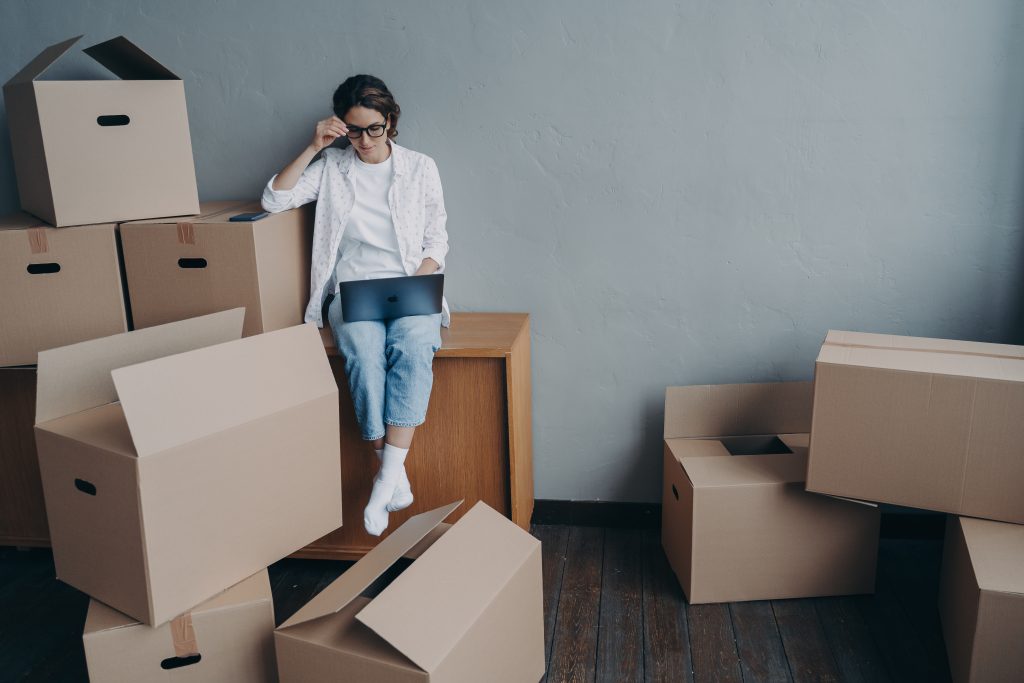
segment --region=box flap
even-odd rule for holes
[[[92,634],[127,627],[139,625],[141,622],[94,599],[90,599],[85,624],[83,628],[83,637],[87,637]]]
[[[539,545],[539,541],[481,501],[476,505],[355,617],[425,671],[433,672],[474,625],[484,610],[501,592]]]
[[[877,369],[1012,381],[1024,381],[1024,347],[1010,345],[838,331],[829,331],[817,358],[819,364],[847,365]]]
[[[240,338],[245,309],[239,308],[222,312],[92,340],[50,350],[40,351],[38,355],[36,414],[36,424],[116,401],[118,396],[111,374],[113,369]]]
[[[139,456],[143,457],[254,421],[338,391],[317,328],[311,324],[304,324],[117,369],[111,374]]]
[[[122,35],[82,50],[88,55],[123,80],[180,80],[176,75]]]
[[[687,438],[809,432],[811,423],[813,384],[809,382],[778,382],[757,384],[704,385],[666,388],[664,435],[665,439],[683,437]]]
[[[78,41],[82,38],[82,34],[46,48],[35,58],[6,83],[5,87],[21,83],[31,82],[40,76]]]
[[[443,520],[464,502],[462,500],[413,516],[383,539],[353,566],[348,569],[279,627],[283,629],[338,612],[358,596],[398,560],[441,524]]]
[[[698,457],[681,459],[682,466],[695,488],[701,488],[796,483],[801,483],[805,481],[807,457],[805,453],[758,455],[720,457]]]
[[[1024,525],[962,517],[958,520],[962,528],[972,566],[980,588],[984,590],[1008,593],[1024,594]]]

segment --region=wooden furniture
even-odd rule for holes
[[[417,430],[406,464],[415,499],[411,508],[390,515],[388,533],[412,515],[464,498],[465,502],[448,521],[453,523],[475,503],[482,500],[528,531],[533,509],[530,349],[529,318],[527,314],[453,313],[451,327],[442,331],[442,346],[434,359],[434,383],[425,424]],[[380,540],[364,532],[362,517],[378,462],[370,444],[361,439],[341,361],[327,327],[322,334],[340,391],[341,465],[343,488],[343,526],[295,554],[299,557],[351,559],[361,556]]]
[[[49,546],[49,537],[33,431],[35,414],[36,372],[34,367],[0,368],[0,545],[26,546]]]
[[[426,422],[417,432],[406,466],[416,500],[409,509],[390,515],[389,529],[394,529],[411,515],[463,498],[466,503],[448,520],[452,523],[480,499],[529,530],[533,507],[530,347],[529,319],[527,314],[454,313],[451,328],[442,332],[443,345],[434,359],[434,384]],[[0,545],[47,546],[49,539],[33,433],[35,406],[35,368],[0,368]],[[343,527],[296,553],[300,557],[355,559],[380,541],[363,531],[362,516],[378,463],[370,445],[360,438],[343,369],[328,328],[322,332],[340,390],[341,464],[343,487]],[[300,467],[302,453],[293,456]]]

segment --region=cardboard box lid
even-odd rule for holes
[[[123,80],[180,80],[175,74],[122,35],[82,50],[88,55]],[[46,48],[34,59],[6,83],[5,87],[16,84],[34,81],[81,39],[82,34]]]
[[[1024,381],[1024,347],[1008,345],[840,331],[828,331],[817,359],[818,364],[844,365],[871,368],[999,380]]]
[[[111,375],[138,454],[142,457],[200,439],[323,397],[337,393],[338,389],[316,326],[304,324],[224,343],[112,370]]]
[[[438,540],[406,571],[399,576],[355,617],[360,620],[426,672],[434,671],[473,627],[482,613],[516,574],[531,555],[538,550],[540,542],[484,503],[479,502]]]
[[[278,629],[284,629],[338,612],[364,591],[400,558],[414,548],[450,514],[462,504],[462,500],[413,516],[383,539],[353,566],[348,569],[281,625]]]
[[[191,610],[190,614],[202,614],[259,602],[273,600],[267,571],[263,570],[204,602]],[[141,622],[94,599],[90,599],[85,625],[83,629],[83,637],[98,633],[133,626],[141,625]]]
[[[789,483],[801,483],[805,481],[807,459],[806,452],[786,454],[756,455],[725,455],[717,457],[684,457],[678,460],[695,488],[709,488],[766,485],[777,485]]]
[[[124,222],[120,225],[173,225],[181,223],[205,224],[210,223],[230,223],[230,217],[238,213],[257,212],[263,212],[259,200],[219,200],[217,201],[208,201],[200,203],[200,213],[195,215],[176,217],[143,219]],[[252,227],[255,223],[249,222],[241,222],[233,224],[239,227]]]
[[[809,432],[811,424],[813,386],[812,382],[777,382],[757,384],[704,385],[666,388],[664,438],[691,438]]]
[[[960,516],[959,520],[968,549],[970,559],[980,589],[997,592],[1024,594],[1024,525],[970,518]]]
[[[116,401],[119,396],[111,374],[114,369],[234,340],[241,338],[244,308],[230,310],[88,341],[40,352],[38,356],[36,418],[37,424]]]

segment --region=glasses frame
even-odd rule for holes
[[[387,121],[384,122],[376,123],[364,128],[353,126],[346,124],[348,131],[346,137],[351,140],[357,140],[361,138],[365,132],[368,137],[374,139],[382,137],[387,132]],[[376,135],[370,132],[370,129],[375,127],[380,125],[380,133]]]

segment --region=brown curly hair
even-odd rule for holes
[[[338,86],[333,96],[333,108],[336,116],[343,119],[345,114],[353,107],[360,106],[377,111],[383,115],[390,125],[387,134],[389,138],[394,138],[398,135],[397,125],[401,112],[400,108],[389,89],[382,80],[373,76],[364,74],[350,77]],[[346,146],[351,144],[347,137],[341,137],[341,146]]]

